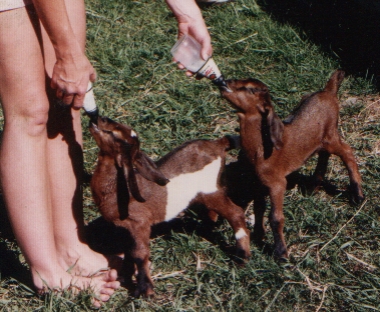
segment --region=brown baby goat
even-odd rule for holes
[[[339,103],[337,96],[337,92],[344,77],[344,71],[336,70],[323,90],[303,97],[300,104],[290,116],[283,123],[275,113],[267,86],[263,83],[256,79],[238,80],[229,80],[226,87],[221,87],[221,93],[238,111],[240,125],[241,145],[259,180],[270,197],[271,205],[269,220],[274,235],[275,249],[275,256],[279,258],[287,258],[288,254],[283,232],[284,224],[283,203],[287,182],[286,176],[298,169],[316,152],[319,156],[317,166],[314,174],[315,186],[319,186],[325,175],[330,154],[334,154],[340,157],[348,170],[350,181],[350,188],[353,193],[354,202],[359,203],[363,201],[364,197],[361,186],[361,179],[353,153],[350,147],[342,141],[338,131]],[[265,206],[255,204],[255,216],[254,237],[257,242],[261,242],[264,235],[263,215]]]
[[[202,204],[209,210],[209,214],[215,221],[218,214],[227,219],[234,231],[237,242],[237,251],[240,258],[247,259],[250,255],[250,247],[249,232],[246,227],[244,211],[233,203],[225,194],[225,190],[221,184],[221,176],[225,161],[226,151],[233,147],[233,139],[226,137],[216,140],[197,140],[188,142],[173,150],[155,163],[139,149],[139,141],[136,133],[129,127],[103,117],[98,119],[97,125],[91,123],[90,130],[100,149],[97,166],[93,175],[91,184],[94,200],[104,218],[118,226],[128,230],[134,242],[131,252],[125,249],[125,253],[131,253],[131,257],[137,268],[137,287],[135,295],[153,295],[153,285],[149,270],[149,242],[152,225],[172,219],[194,202]],[[133,271],[126,274],[126,280],[130,282]]]

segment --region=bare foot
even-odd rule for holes
[[[52,272],[41,272],[31,269],[34,284],[39,294],[43,294],[51,290],[62,291],[66,290],[70,291],[75,295],[81,291],[91,289],[95,296],[93,303],[95,307],[99,307],[102,302],[108,301],[116,289],[120,286],[120,282],[117,281],[117,274],[116,270],[112,269],[105,272],[99,273],[91,277],[73,276],[66,272],[60,268],[58,268]]]
[[[59,259],[60,265],[64,268],[66,268],[67,272],[73,275],[89,277],[105,269],[111,268],[120,271],[122,264],[122,258],[118,256],[114,255],[106,256],[102,254],[96,252],[91,249],[88,245],[83,243],[78,243],[74,248],[71,246],[67,248],[60,248],[61,252],[59,252]]]

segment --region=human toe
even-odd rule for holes
[[[115,291],[115,289],[111,288],[105,288],[101,290],[100,293],[101,295],[105,295],[112,296]]]
[[[104,284],[104,288],[106,289],[107,288],[115,290],[119,288],[120,286],[120,282],[118,281],[111,281],[113,282],[108,282]]]
[[[112,282],[117,280],[118,276],[117,271],[115,269],[111,269],[109,270],[105,273],[104,274],[103,280],[107,282]]]

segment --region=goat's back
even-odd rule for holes
[[[323,90],[303,96],[300,103],[284,121],[284,125],[289,125],[288,132],[290,127],[296,129],[290,132],[296,132],[305,128],[309,138],[319,134],[323,135],[327,129],[337,124],[339,113],[339,102],[337,97],[337,93],[344,78],[344,72],[340,70],[336,70],[330,77]]]
[[[330,77],[323,90],[303,96],[300,103],[284,121],[285,124],[300,123],[307,123],[310,125],[323,123],[338,119],[339,109],[339,104],[337,96],[337,93],[344,78],[344,72],[341,70],[336,70]]]
[[[299,105],[284,121],[284,125],[292,125],[295,127],[301,127],[305,124],[309,125],[309,128],[313,127],[317,130],[318,128],[326,123],[328,123],[332,120],[337,120],[339,112],[339,104],[338,100],[335,96],[328,92],[324,91],[320,91],[308,95],[303,97],[302,101]]]
[[[181,174],[192,173],[200,170],[219,157],[224,161],[226,149],[227,150],[231,148],[231,141],[226,137],[214,140],[205,140],[201,139],[189,141],[176,148],[157,161],[156,164],[165,175],[170,179]]]
[[[284,150],[279,152],[281,158],[292,159],[291,164],[286,172],[289,173],[297,169],[313,154],[324,147],[323,142],[327,142],[338,135],[339,103],[337,96],[338,89],[344,76],[340,71],[335,71],[331,77],[323,90],[304,96],[299,105],[288,118],[283,121],[285,125],[283,134]]]
[[[197,140],[189,141],[176,148],[157,161],[156,164],[160,170],[170,181],[166,186],[162,187],[144,179],[141,175],[137,174],[139,189],[142,195],[146,200],[143,204],[133,200],[130,205],[130,209],[131,215],[141,215],[143,210],[148,211],[152,219],[152,224],[170,220],[176,216],[190,205],[197,199],[199,194],[211,194],[220,190],[220,181],[222,169],[224,165],[226,150],[233,148],[233,141],[226,137],[215,140]]]

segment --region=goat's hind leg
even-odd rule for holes
[[[245,262],[251,255],[250,250],[250,233],[246,226],[244,211],[242,208],[236,205],[221,191],[216,193],[204,196],[203,199],[204,203],[209,210],[215,212],[227,220],[233,229],[237,243],[236,244],[237,249],[236,251],[236,255]]]
[[[356,162],[355,157],[352,150],[350,146],[338,138],[336,143],[332,144],[328,147],[328,151],[332,154],[334,154],[340,157],[348,171],[350,182],[350,191],[352,195],[351,200],[355,204],[360,204],[364,199],[364,194],[361,185],[362,180],[359,172],[357,163]]]
[[[328,161],[330,157],[330,153],[324,150],[318,152],[318,161],[313,176],[312,184],[310,188],[308,189],[308,193],[311,193],[315,191],[318,191],[319,189],[322,185],[325,175],[327,171]]]

